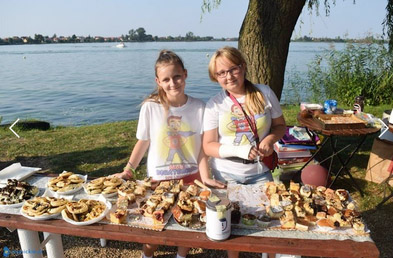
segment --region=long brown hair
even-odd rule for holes
[[[209,74],[210,79],[214,82],[218,82],[216,72],[216,60],[219,58],[226,58],[235,65],[241,65],[247,72],[247,65],[244,57],[241,52],[237,49],[229,46],[225,46],[217,50],[211,58],[208,66]],[[253,114],[257,114],[264,113],[266,103],[264,95],[260,91],[254,84],[249,81],[246,78],[244,83],[246,94],[245,103],[246,109]]]
[[[160,67],[173,64],[174,65],[179,65],[184,71],[185,69],[184,64],[181,58],[176,54],[172,51],[163,49],[165,50],[160,51],[159,55],[155,63],[155,75],[157,78],[157,72]],[[148,101],[159,103],[163,105],[166,111],[169,110],[169,102],[165,92],[158,84],[156,88],[147,98],[146,97],[142,103],[142,104]]]

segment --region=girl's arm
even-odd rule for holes
[[[210,171],[208,163],[208,157],[204,152],[202,147],[201,149],[198,160],[199,170],[202,181],[205,185],[210,186],[217,188],[224,188],[227,186],[221,182],[218,181],[211,178],[210,175]]]
[[[122,173],[118,173],[113,175],[114,176],[125,179],[129,179],[134,177],[133,173],[138,166],[140,162],[145,154],[148,148],[149,148],[150,142],[149,140],[138,140],[134,147],[127,164]]]
[[[240,158],[252,160],[258,155],[257,149],[250,144],[237,146],[229,145],[223,145],[219,143],[218,138],[218,128],[210,130],[204,132],[203,143],[203,149],[206,155],[217,158],[239,157]]]
[[[218,141],[218,128],[207,131],[205,131],[203,137],[203,150],[206,155],[209,156],[217,158],[220,158],[219,153],[219,149],[221,145]]]
[[[266,156],[270,156],[273,152],[273,146],[275,142],[276,142],[284,136],[286,131],[286,124],[285,120],[283,116],[274,119],[272,119],[272,123],[270,133],[263,139],[262,140],[259,145],[259,150],[261,157]]]

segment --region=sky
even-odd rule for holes
[[[0,0],[0,38],[16,36],[30,36],[34,38],[34,34],[41,34],[45,36],[70,36],[74,34],[78,36],[120,36],[124,34],[128,34],[129,30],[143,27],[147,33],[156,36],[185,36],[189,31],[198,36],[212,36],[216,38],[238,37],[241,26],[248,7],[248,0],[222,0],[221,5],[210,13],[204,14],[201,21],[201,10],[202,0]],[[385,16],[387,0],[357,0],[355,5],[352,0],[336,0],[336,6],[331,7],[330,16],[326,18],[324,8],[320,7],[320,16],[310,15],[308,9],[304,8],[292,37],[304,36],[321,37],[362,38],[371,34],[375,36],[382,35],[382,23]]]

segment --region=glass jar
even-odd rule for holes
[[[354,107],[354,111],[357,112],[363,112],[364,110],[364,103],[365,99],[364,96],[357,96],[355,99]]]

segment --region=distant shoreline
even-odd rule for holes
[[[149,38],[149,40],[125,40],[120,37],[77,37],[74,35],[71,37],[55,37],[49,38],[48,36],[36,35],[35,39],[28,37],[20,37],[16,36],[11,38],[0,38],[0,45],[23,45],[46,44],[57,44],[80,43],[109,43],[107,42],[117,43],[121,42],[128,43],[160,42],[201,42],[224,41],[238,41],[238,37],[232,38],[225,38],[201,37],[183,37],[179,36],[175,38],[170,36],[166,37],[159,37]],[[320,42],[327,43],[362,43],[366,44],[373,43],[388,43],[388,40],[378,39],[371,36],[360,39],[344,39],[339,37],[333,38],[323,37],[319,38],[304,36],[296,39],[291,39],[291,42],[311,42],[316,43]]]

